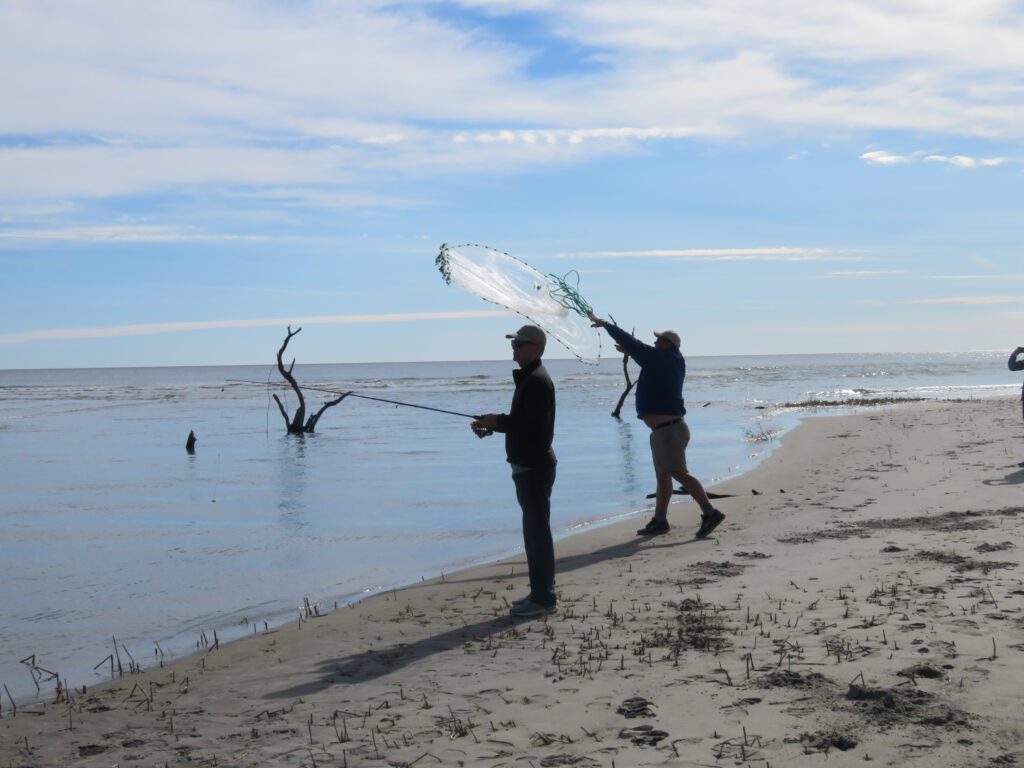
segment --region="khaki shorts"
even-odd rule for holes
[[[685,420],[680,421],[651,431],[650,440],[653,462],[656,473],[665,473],[680,474],[687,473],[685,451],[690,439],[690,432]]]

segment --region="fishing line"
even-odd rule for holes
[[[443,413],[477,420],[480,416],[433,407],[388,399],[360,394],[352,391],[344,391],[308,385],[300,385],[301,389],[316,391],[345,396],[350,396],[368,400]],[[264,382],[258,382],[245,380],[227,379],[231,383],[237,383],[250,384],[262,386]],[[282,383],[276,386],[284,386]]]

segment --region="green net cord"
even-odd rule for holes
[[[562,277],[552,274],[546,275],[550,283],[549,291],[552,297],[565,308],[577,312],[580,316],[587,317],[593,308],[579,293],[579,284],[580,276],[574,269]]]

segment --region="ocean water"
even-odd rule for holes
[[[279,391],[291,411],[296,404],[292,392],[265,384],[279,378],[271,366],[0,371],[0,683],[22,702],[37,696],[28,658],[74,685],[91,684],[107,675],[114,641],[144,667],[164,657],[192,652],[201,638],[227,640],[296,617],[306,601],[324,610],[367,595],[515,552],[522,546],[518,512],[500,435],[479,440],[461,417],[350,397],[326,412],[313,435],[289,436],[269,391]],[[811,411],[778,408],[779,403],[884,396],[962,399],[1018,393],[1020,379],[1006,369],[1004,353],[689,357],[685,396],[693,438],[688,455],[691,470],[708,485],[752,468],[778,442],[753,439],[764,432],[782,435]],[[620,360],[605,360],[600,367],[554,359],[547,364],[557,385],[558,407],[555,447],[560,462],[553,502],[553,526],[559,536],[632,515],[646,515],[654,486],[646,434],[628,399],[620,421],[609,416],[625,384]],[[512,391],[510,361],[440,363],[315,365],[295,367],[301,383],[472,414],[507,410]],[[194,456],[184,450],[190,429],[199,437]],[[330,395],[308,392],[308,405],[315,407]],[[52,697],[54,680],[41,682],[43,698]]]

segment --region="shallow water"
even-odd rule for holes
[[[478,440],[461,417],[350,398],[324,415],[314,436],[289,437],[266,385],[232,384],[233,378],[263,382],[276,375],[270,367],[0,371],[0,443],[2,623],[0,627],[0,680],[19,699],[35,693],[32,675],[19,661],[34,654],[37,664],[78,685],[100,679],[91,669],[112,651],[112,637],[145,666],[161,653],[187,654],[201,637],[227,639],[295,616],[306,599],[323,607],[513,552],[520,546],[519,515],[500,436]],[[958,355],[863,355],[689,358],[687,418],[694,436],[688,456],[691,469],[708,484],[750,469],[773,446],[751,436],[792,427],[802,413],[773,407],[780,402],[870,396],[975,397],[1015,393],[1019,384],[999,353]],[[609,417],[623,387],[621,363],[610,359],[597,368],[557,359],[548,363],[559,393],[555,448],[560,461],[553,502],[553,526],[560,535],[644,510],[653,484],[645,429],[628,401],[621,421]],[[512,392],[509,361],[296,367],[300,382],[469,413],[506,410]],[[200,439],[194,456],[183,449],[189,429]],[[330,396],[310,393],[310,406]]]

